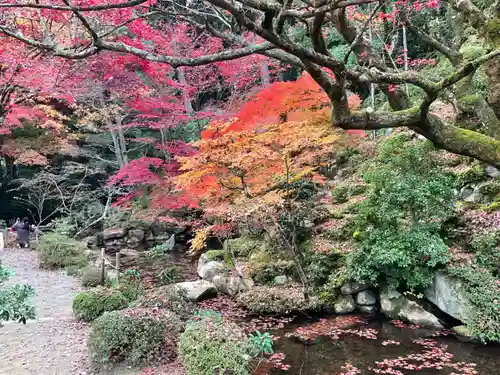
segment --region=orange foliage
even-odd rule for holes
[[[324,91],[312,78],[308,73],[304,73],[297,81],[289,82],[277,82],[260,91],[243,106],[238,113],[236,118],[229,124],[215,123],[200,134],[203,139],[216,138],[223,134],[228,132],[253,130],[262,125],[281,122],[285,119],[288,121],[301,121],[317,116],[323,116],[326,112],[330,112],[331,104],[329,99]],[[349,104],[351,109],[358,109],[361,104],[361,100],[358,95],[352,95],[348,98]]]
[[[214,122],[202,133],[202,140],[194,144],[200,149],[197,155],[179,158],[182,174],[176,178],[177,183],[209,206],[215,207],[227,203],[236,206],[254,207],[262,205],[280,205],[287,192],[287,186],[299,180],[308,179],[320,184],[325,180],[318,174],[317,169],[329,161],[334,153],[348,140],[345,133],[331,127],[329,101],[325,94],[309,75],[305,74],[295,82],[284,82],[276,83],[261,91],[243,106],[235,118],[227,123]],[[358,96],[351,96],[350,101],[352,108],[360,105]]]

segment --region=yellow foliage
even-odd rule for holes
[[[34,107],[39,110],[40,110],[50,117],[56,119],[63,121],[64,120],[70,120],[69,117],[65,116],[60,112],[55,109],[51,106],[40,104]]]
[[[196,232],[194,237],[191,243],[191,252],[195,254],[200,252],[205,248],[208,235],[209,231],[209,228],[205,228]]]

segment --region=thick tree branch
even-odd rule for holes
[[[405,15],[403,18],[408,31],[417,38],[418,38],[439,52],[447,58],[451,62],[454,67],[458,66],[462,62],[463,58],[462,54],[459,51],[449,47],[439,41],[415,26],[410,22],[408,17]]]
[[[146,2],[150,0],[132,0],[127,2],[116,4],[112,3],[92,6],[83,7],[68,5],[64,6],[60,5],[40,4],[36,3],[0,3],[0,8],[23,8],[42,9],[46,9],[62,11],[69,11],[73,12],[77,11],[82,12],[96,11],[100,11],[112,9],[122,9],[129,8],[146,3]]]
[[[355,38],[352,42],[349,49],[344,58],[344,62],[346,65],[348,61],[351,53],[355,50],[354,49],[363,38],[365,33],[369,27],[370,24],[382,5],[380,3],[372,12],[369,17],[364,23],[361,29],[357,34]]]

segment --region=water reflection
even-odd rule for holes
[[[394,327],[390,322],[383,322],[372,322],[364,327],[378,330],[378,340],[365,339],[350,335],[342,336],[337,340],[322,338],[309,345],[305,345],[293,339],[285,338],[285,333],[292,331],[297,327],[295,325],[275,333],[281,337],[275,344],[275,350],[284,352],[286,356],[285,362],[291,365],[290,371],[282,371],[274,368],[269,374],[276,375],[280,374],[297,375],[334,375],[342,373],[342,367],[347,361],[361,370],[361,374],[373,374],[368,368],[377,368],[376,361],[380,361],[425,352],[426,348],[412,341],[421,338],[431,338],[439,343],[436,349],[438,353],[442,344],[447,346],[446,352],[453,354],[453,362],[475,363],[476,374],[483,375],[491,375],[500,374],[500,346],[485,346],[460,342],[453,337],[430,337],[434,333],[428,330],[401,328]],[[422,369],[418,371],[399,369],[402,374],[441,375],[460,374],[469,374],[446,367],[442,369]],[[383,342],[390,340],[400,342],[400,345],[382,345]],[[432,346],[428,352],[433,351]]]

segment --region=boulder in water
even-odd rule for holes
[[[377,301],[377,297],[376,293],[372,290],[371,289],[367,289],[358,293],[356,297],[356,301],[358,305],[366,306],[375,305]]]
[[[371,285],[367,283],[352,282],[348,282],[342,286],[340,290],[343,295],[346,295],[355,294],[370,288],[372,286]]]
[[[427,311],[415,301],[410,300],[394,289],[385,286],[381,291],[380,296],[381,311],[390,318],[395,319],[402,319],[411,323],[429,327],[441,329],[443,327],[438,318]]]
[[[354,299],[351,295],[340,295],[335,301],[334,305],[334,309],[336,314],[346,314],[351,313],[355,310],[356,306]]]
[[[449,276],[445,273],[441,271],[436,272],[436,273],[432,283],[425,291],[424,296],[442,311],[456,319],[462,321],[467,321],[468,301],[462,292],[462,285],[460,280]]]

